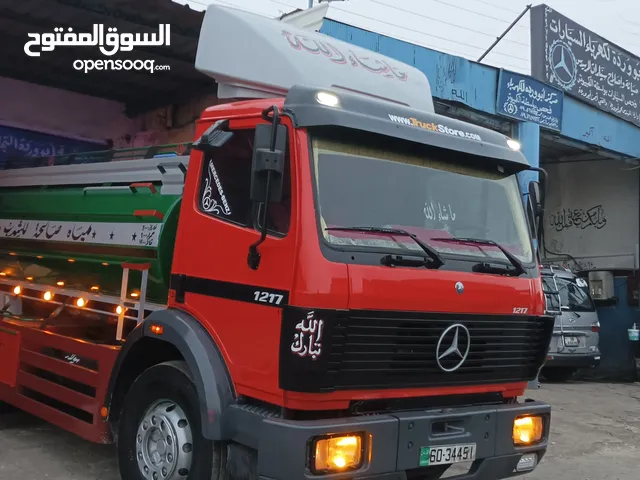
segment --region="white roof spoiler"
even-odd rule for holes
[[[429,112],[434,111],[430,85],[425,75],[416,68],[371,51],[340,41],[319,33],[297,28],[289,24],[232,8],[212,5],[206,9],[199,39],[195,65],[197,70],[215,79],[218,84],[218,98],[267,98],[275,96],[284,96],[293,85],[302,85],[343,90],[359,93]]]

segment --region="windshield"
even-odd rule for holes
[[[442,241],[437,238],[462,237],[495,241],[525,264],[533,262],[531,241],[516,176],[503,173],[495,166],[490,169],[477,166],[459,161],[452,151],[446,158],[442,151],[393,139],[347,130],[317,132],[312,137],[313,159],[321,232],[327,242],[333,245],[382,249],[393,251],[407,249],[422,255],[423,251],[411,238],[380,233],[335,230],[330,227],[371,226],[402,229],[412,233],[442,254],[474,257],[474,261],[487,256],[505,261],[505,256],[496,246]]]
[[[588,292],[588,287],[585,281],[581,279],[572,280],[568,278],[556,277],[556,281],[560,295],[561,303],[562,307],[566,307],[571,311],[595,311],[595,307]]]

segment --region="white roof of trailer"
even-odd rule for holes
[[[212,4],[206,11],[199,39],[195,65],[196,69],[214,78],[219,83],[218,98],[267,98],[275,95],[284,96],[293,85],[306,85],[321,88],[340,89],[364,94],[402,104],[420,110],[434,112],[433,101],[428,80],[424,73],[413,67],[372,51],[343,42],[313,31],[304,30],[287,23],[232,8]]]

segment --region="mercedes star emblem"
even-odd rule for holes
[[[436,349],[436,357],[437,363],[440,369],[445,372],[453,372],[459,369],[463,365],[470,351],[471,339],[468,329],[463,324],[455,324],[450,326],[443,332],[438,341]]]
[[[562,41],[556,41],[549,47],[548,60],[548,64],[551,70],[551,81],[556,80],[559,85],[565,89],[570,89],[575,85],[577,78],[577,61],[570,47]]]
[[[464,284],[461,282],[457,282],[455,285],[456,292],[459,294],[462,294],[464,291]]]

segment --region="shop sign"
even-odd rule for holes
[[[564,94],[562,90],[550,86],[530,77],[507,71],[501,70],[499,75],[496,110],[498,114],[518,120],[535,123],[552,130],[560,131],[562,120]]]
[[[640,59],[629,52],[606,40],[547,6],[543,4],[531,9],[531,69],[533,77],[560,88],[569,94],[606,112],[640,126]]]

